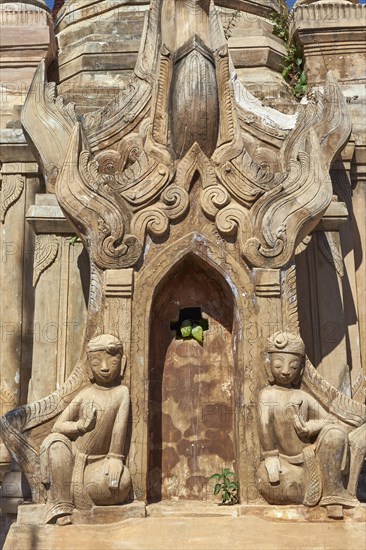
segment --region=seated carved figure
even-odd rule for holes
[[[343,478],[348,462],[348,437],[349,429],[333,415],[328,413],[314,398],[305,391],[296,387],[300,382],[305,351],[303,342],[299,336],[288,333],[277,332],[269,339],[267,351],[270,356],[271,385],[261,391],[259,397],[259,410],[262,453],[262,462],[258,471],[260,492],[270,504],[303,504],[309,506],[338,506],[352,507],[358,505],[358,500],[346,490],[343,484]]]
[[[86,509],[94,505],[109,505],[123,503],[129,494],[131,482],[129,471],[124,465],[124,450],[129,411],[129,393],[127,387],[121,384],[122,344],[112,335],[101,335],[90,340],[87,346],[87,353],[92,385],[80,391],[58,418],[51,433],[42,443],[40,453],[42,481],[47,491],[47,499],[44,523],[56,522],[65,524],[71,521],[70,517],[74,509]]]

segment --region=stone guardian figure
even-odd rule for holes
[[[87,509],[95,505],[111,505],[123,503],[127,499],[131,484],[130,474],[124,463],[124,451],[130,404],[129,392],[126,386],[121,384],[121,364],[123,356],[122,344],[112,335],[105,334],[91,339],[86,347],[92,385],[82,390],[70,403],[57,420],[50,435],[45,438],[40,448],[40,459],[42,480],[47,492],[47,499],[44,523],[54,523],[65,524],[70,523],[74,509]]]
[[[299,387],[301,379],[305,347],[300,336],[284,332],[278,332],[269,337],[267,351],[270,358],[269,372],[271,385],[264,388],[259,395],[259,409],[262,461],[258,472],[259,478],[259,489],[263,497],[271,504],[296,504],[330,506],[355,507],[360,503],[344,486],[344,477],[347,472],[350,428],[324,409],[316,399]]]

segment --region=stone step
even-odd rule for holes
[[[66,550],[73,548],[97,550],[212,550],[220,549],[241,550],[293,550],[297,548],[309,550],[343,550],[347,548],[354,550],[364,550],[366,545],[366,536],[365,523],[338,521],[323,523],[299,522],[282,522],[251,516],[167,517],[152,517],[128,519],[119,523],[99,525],[70,525],[64,526],[52,525],[42,526],[15,524],[11,527],[4,546],[4,550],[47,550],[51,549]]]

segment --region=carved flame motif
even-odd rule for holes
[[[62,99],[49,96],[53,89],[44,80],[44,70],[39,71],[33,87],[45,87],[36,105],[30,94],[25,106],[22,120],[37,147],[47,152],[39,140],[35,121],[42,120],[42,135],[52,137],[59,126],[63,138],[58,153],[60,168],[57,180],[56,192],[61,205],[83,238],[93,260],[101,269],[131,267],[139,260],[147,233],[160,236],[169,231],[170,221],[181,219],[188,211],[191,180],[198,171],[202,187],[200,207],[224,237],[235,238],[242,257],[252,266],[275,268],[285,265],[294,255],[296,247],[316,225],[331,201],[332,193],[328,170],[332,160],[349,136],[350,125],[343,97],[333,77],[329,75],[324,95],[301,107],[294,130],[268,131],[267,135],[280,136],[283,142],[273,172],[268,164],[255,162],[245,146],[245,129],[248,125],[265,151],[265,122],[236,103],[230,74],[228,50],[222,31],[218,32],[217,14],[212,4],[194,0],[169,3],[152,0],[135,74],[129,84],[106,108],[86,115],[84,123],[76,123],[71,106],[64,106]],[[43,166],[57,164],[54,150],[48,162],[43,158]],[[183,15],[190,23],[172,30]],[[167,11],[173,14],[171,23],[161,15]]]
[[[89,151],[81,150],[81,137],[79,125],[75,125],[74,131],[71,137],[64,164],[57,182],[56,192],[61,205],[67,212],[86,242],[91,257],[97,265],[104,268],[123,267],[134,264],[140,256],[141,246],[136,236],[128,234],[130,223],[130,214],[125,202],[119,193],[115,192],[109,182],[109,176],[98,172],[97,163],[89,160],[90,156]]]

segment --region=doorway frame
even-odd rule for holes
[[[135,498],[147,502],[147,487],[149,456],[149,372],[150,342],[150,318],[153,302],[169,272],[187,256],[194,255],[212,268],[231,290],[234,304],[234,324],[237,328],[237,334],[233,334],[234,355],[237,359],[237,374],[240,386],[237,391],[238,399],[235,414],[238,423],[234,428],[234,438],[236,442],[237,475],[239,482],[240,502],[244,503],[250,500],[256,480],[255,472],[260,450],[256,417],[256,396],[258,392],[253,374],[260,343],[255,335],[257,330],[254,284],[250,276],[250,270],[243,260],[238,261],[230,254],[203,235],[193,232],[172,243],[157,244],[153,246],[140,271],[136,274],[132,308],[131,369],[132,435],[129,453],[129,468],[132,476]]]

